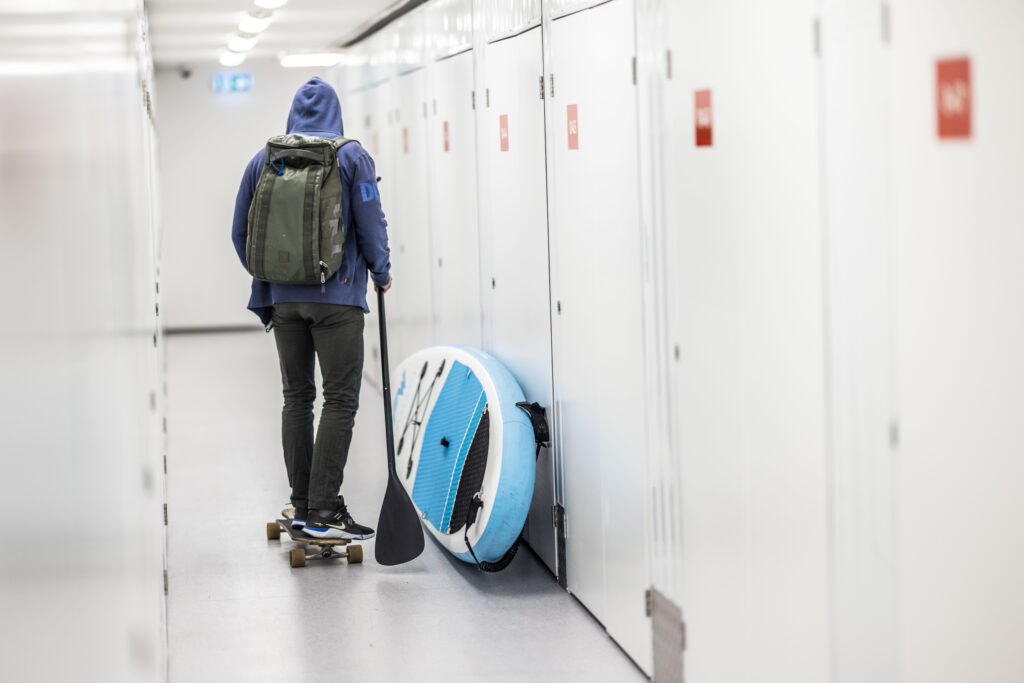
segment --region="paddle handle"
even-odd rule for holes
[[[378,304],[378,316],[380,339],[380,347],[382,370],[382,382],[388,466],[389,472],[392,476],[397,476],[395,461],[391,399],[390,379],[384,296],[384,292],[376,287]]]

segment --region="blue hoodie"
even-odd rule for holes
[[[338,159],[343,188],[342,211],[347,233],[341,266],[338,272],[328,280],[322,293],[320,285],[292,285],[270,283],[253,278],[249,307],[267,327],[270,322],[272,305],[285,302],[319,302],[361,307],[366,313],[367,270],[371,271],[373,281],[380,286],[388,284],[390,268],[387,225],[380,203],[374,161],[358,142],[352,141],[338,150]],[[288,116],[286,132],[332,138],[342,135],[343,129],[340,101],[333,88],[317,76],[307,81],[296,93]],[[265,162],[265,147],[250,160],[245,170],[236,199],[232,229],[233,244],[243,265],[247,267],[245,250],[249,207]]]

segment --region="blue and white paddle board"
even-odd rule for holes
[[[397,472],[428,530],[448,551],[468,563],[473,561],[464,537],[467,515],[473,496],[479,493],[483,504],[468,532],[469,541],[480,562],[492,562],[501,558],[519,536],[528,514],[533,492],[536,465],[534,432],[528,415],[515,404],[526,399],[512,374],[492,356],[473,348],[461,346],[433,346],[413,354],[391,372]]]

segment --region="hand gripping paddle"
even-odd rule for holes
[[[377,290],[382,369],[382,378],[388,466],[388,482],[378,521],[375,548],[375,560],[382,565],[398,565],[415,559],[424,550],[424,538],[419,514],[402,484],[396,471],[393,432],[389,366],[387,344],[384,298],[384,292]]]

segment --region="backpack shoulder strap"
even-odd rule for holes
[[[356,141],[342,136],[338,136],[330,140],[335,149],[338,150],[345,145],[351,142]]]

